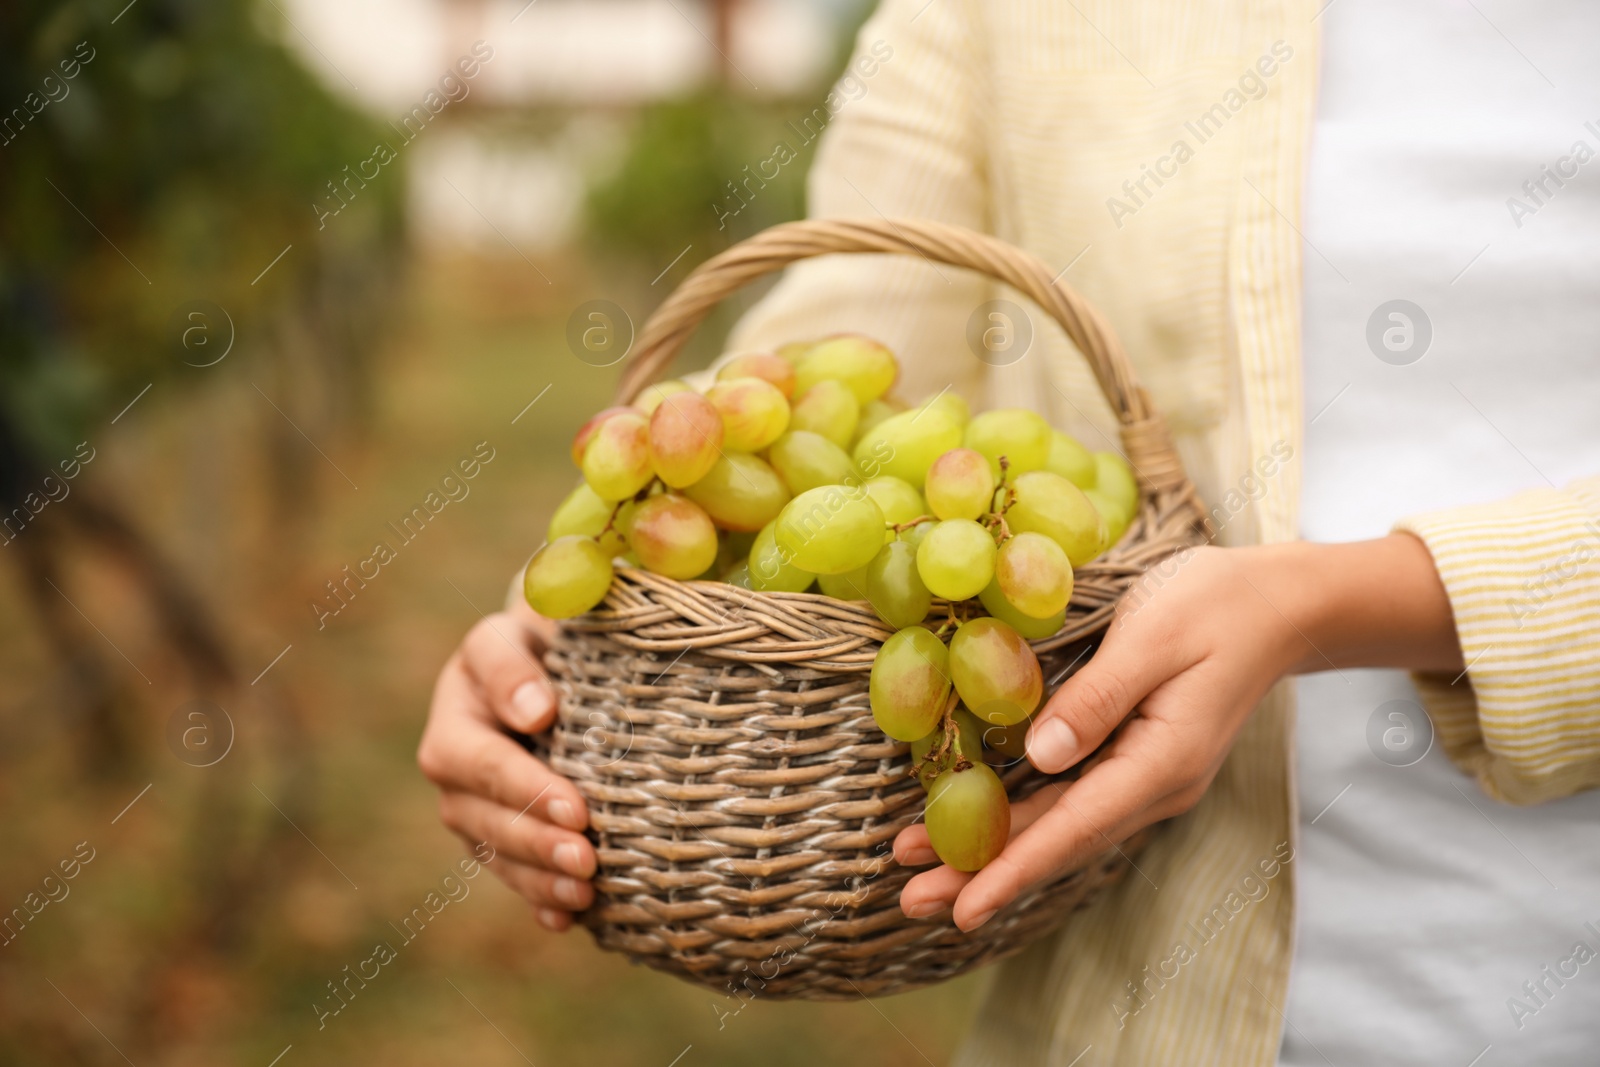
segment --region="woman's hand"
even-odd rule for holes
[[[1144,827],[1191,809],[1204,794],[1254,708],[1272,685],[1287,673],[1353,666],[1404,666],[1416,669],[1462,669],[1450,608],[1428,552],[1421,542],[1404,534],[1351,545],[1292,544],[1229,549],[1208,547],[1184,552],[1149,574],[1126,595],[1103,642],[1090,660],[1037,712],[1028,739],[1028,758],[1041,771],[1056,773],[1086,757],[1127,720],[1101,761],[1070,786],[1048,786],[1012,808],[1012,840],[998,858],[974,876],[943,867],[917,875],[902,890],[901,907],[910,918],[930,917],[953,905],[956,925],[971,931],[1027,888],[1078,865]],[[898,861],[911,866],[937,862],[920,823],[901,832],[894,845]]]
[[[574,912],[590,905],[597,857],[582,831],[588,823],[585,803],[576,788],[526,751],[504,731],[535,733],[548,728],[555,719],[556,699],[539,661],[552,624],[521,604],[518,609],[488,616],[473,628],[439,674],[417,759],[423,774],[441,789],[440,817],[471,849],[486,840],[497,852],[490,866],[504,882],[531,902],[539,923],[560,932],[571,927]]]

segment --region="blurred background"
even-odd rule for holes
[[[0,7],[0,758],[0,1064],[682,1064],[946,1063],[983,977],[880,1002],[745,1007],[596,951],[584,934],[549,936],[491,875],[472,880],[410,941],[394,935],[412,909],[437,900],[463,849],[442,827],[413,757],[435,670],[539,543],[550,509],[573,482],[565,444],[584,416],[606,404],[619,372],[573,356],[566,331],[580,305],[608,300],[635,326],[695,264],[764,227],[800,215],[818,111],[866,9],[862,0],[73,0]],[[330,991],[383,940],[403,946],[375,979],[338,1001]],[[704,363],[754,291],[721,310],[683,358]],[[399,547],[374,579],[348,580],[379,541]],[[796,156],[764,183],[742,184],[782,141]],[[487,463],[446,499],[439,482],[473,455]],[[426,503],[422,533],[397,537],[398,523]]]

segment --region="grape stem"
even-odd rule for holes
[[[931,763],[936,767],[941,764],[948,754],[955,740],[959,729],[953,717],[953,713],[959,701],[958,696],[953,690],[949,696],[941,718],[942,739],[937,748],[930,750],[917,765],[910,770],[911,776],[920,778],[923,767]],[[973,765],[958,753],[955,763],[948,769],[957,772],[967,770]]]
[[[903,523],[893,524],[895,523],[888,524],[893,531],[897,535],[907,529],[913,528],[923,522],[932,521],[936,521],[937,516],[929,515],[921,515],[914,519]]]

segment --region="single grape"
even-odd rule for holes
[[[767,452],[767,461],[782,477],[792,493],[797,494],[820,486],[844,484],[856,477],[854,464],[849,454],[833,442],[818,434],[803,430],[791,430],[773,442]]]
[[[951,689],[948,648],[932,632],[921,627],[898,630],[879,649],[869,676],[869,699],[874,719],[881,730],[896,741],[914,741],[927,735],[941,722]]]
[[[916,550],[906,542],[898,540],[885,545],[867,566],[864,581],[865,595],[881,619],[896,630],[921,624],[930,611],[932,595],[921,578],[916,565]]]
[[[898,363],[890,350],[879,342],[857,335],[844,334],[825,339],[812,346],[796,364],[796,389],[803,393],[821,380],[831,379],[843,382],[862,404],[879,398],[892,386],[898,375]]]
[[[733,531],[757,531],[777,517],[791,496],[781,477],[763,460],[745,453],[733,452],[722,455],[701,480],[685,488],[684,494],[701,506],[720,527]]]
[[[552,541],[535,554],[525,570],[523,586],[525,597],[533,610],[548,618],[557,619],[573,617],[591,610],[603,600],[611,584],[614,571],[609,558],[592,538],[578,535],[567,535]]]
[[[834,575],[823,574],[817,576],[817,584],[823,594],[832,598],[847,601],[868,599],[866,588],[866,567]]]
[[[885,516],[886,522],[893,524],[902,524],[929,514],[928,506],[920,493],[903,480],[889,475],[883,475],[864,482],[865,490],[879,506]],[[895,538],[892,530],[886,530],[886,542]]]
[[[952,716],[957,728],[955,735],[942,758],[928,759],[929,754],[935,752],[943,745],[945,734],[942,721],[929,735],[911,743],[910,755],[916,776],[926,790],[937,776],[953,767],[960,758],[974,764],[983,763],[982,738],[985,730],[998,729],[982,723],[964,708],[957,707]]]
[[[1017,476],[1014,485],[1015,499],[1005,516],[1009,530],[1014,533],[1037,532],[1048,536],[1062,548],[1074,568],[1081,567],[1099,555],[1107,545],[1106,525],[1099,512],[1083,491],[1066,479],[1047,471],[1033,471]]]
[[[634,409],[615,414],[601,423],[587,443],[583,456],[582,469],[585,480],[598,496],[605,500],[616,501],[631,497],[648,484],[654,476],[650,460],[648,425],[645,417]]]
[[[786,504],[778,518],[774,533],[777,544],[789,552],[792,562],[803,569],[816,574],[838,574],[865,566],[882,546],[884,523],[882,512],[864,490],[837,486],[828,486],[807,490]]]
[[[650,459],[653,470],[667,486],[678,488],[688,486],[702,479],[718,460],[724,437],[723,421],[718,411],[705,397],[693,392],[681,392],[664,398],[650,417],[648,424]]]
[[[602,500],[585,482],[579,484],[556,509],[547,528],[546,539],[551,542],[568,535],[578,535],[597,539],[602,552],[609,559],[621,553],[626,547],[622,530],[636,505],[632,501],[624,502],[616,523],[601,536],[618,504]]]
[[[650,416],[668,396],[688,392],[695,392],[691,386],[680,380],[668,380],[647,387],[640,392],[633,405]]]
[[[1003,785],[994,771],[984,764],[978,763],[965,770],[950,770],[935,778],[928,791],[925,819],[930,844],[942,862],[958,871],[969,872],[980,870],[1000,854],[1009,839],[1010,823],[1010,805]]]
[[[972,418],[969,402],[950,387],[925,399],[912,406],[914,410],[934,409],[943,412],[958,424],[964,427]]]
[[[805,430],[820,434],[842,448],[850,448],[860,417],[860,405],[848,387],[832,378],[817,382],[792,402],[790,426],[791,430]]]
[[[1104,519],[1107,529],[1107,542],[1108,546],[1117,544],[1131,523],[1132,516],[1124,511],[1118,502],[1099,489],[1086,489],[1085,495]]]
[[[715,376],[717,381],[725,381],[743,377],[762,378],[777,387],[786,399],[794,396],[796,385],[796,369],[790,362],[772,353],[749,353],[734,357],[720,367]]]
[[[946,452],[937,458],[928,470],[924,489],[929,507],[939,519],[976,519],[989,510],[996,486],[996,476],[984,454],[967,448],[957,448]]]
[[[980,723],[980,733],[983,746],[1008,758],[1008,764],[1026,758],[1026,739],[1033,720],[1031,716],[1020,722],[1004,726]]]
[[[1015,629],[993,617],[978,617],[961,624],[951,639],[949,661],[952,680],[963,703],[979,718],[996,725],[1008,725],[1024,720],[1038,706],[1043,690],[1042,671],[1036,655]]]
[[[717,382],[704,394],[721,415],[724,425],[724,448],[731,451],[755,452],[767,447],[786,430],[789,419],[789,406],[782,392],[768,381],[760,378],[747,377]]]
[[[1097,477],[1097,469],[1094,455],[1075,439],[1064,433],[1053,430],[1048,458],[1044,468],[1065,478],[1086,490],[1094,487]]]
[[[999,547],[995,564],[995,579],[1007,601],[1028,616],[1038,619],[1048,619],[1063,611],[1069,601],[1073,585],[1073,571],[1064,551],[1050,538],[1037,532],[1023,532],[1014,535]]]
[[[570,451],[575,465],[582,469],[583,457],[589,442],[602,424],[616,414],[639,410],[631,407],[608,407],[597,413],[580,426],[573,438]]]
[[[1039,640],[1053,636],[1063,627],[1065,616],[1065,610],[1058,612],[1048,618],[1036,619],[1024,614],[1006,599],[996,580],[992,580],[979,594],[980,603],[990,615],[1006,623],[1028,640]]]
[[[1048,459],[1051,445],[1051,427],[1039,414],[1023,409],[996,409],[973,417],[966,427],[964,442],[965,446],[981,453],[988,459],[995,474],[999,476],[998,460],[1003,454],[1008,460],[1008,473],[1012,475],[1044,468]]]
[[[942,520],[922,539],[916,551],[917,569],[925,585],[935,595],[951,601],[963,600],[977,595],[993,577],[996,549],[992,535],[975,521],[964,519]]]
[[[870,430],[888,418],[905,410],[905,406],[890,397],[885,397],[860,405],[860,413],[851,444],[852,449]]]
[[[774,537],[775,522],[769,522],[756,536],[748,557],[749,587],[755,590],[781,592],[802,592],[808,589],[816,579],[815,575],[792,564],[784,551],[779,548]]]
[[[663,493],[648,498],[639,504],[628,532],[629,545],[646,569],[671,578],[686,580],[701,576],[715,564],[718,548],[716,529],[707,513],[691,500],[676,493]]]
[[[1137,513],[1140,495],[1136,477],[1125,459],[1112,452],[1103,451],[1094,453],[1097,475],[1095,486],[1123,508],[1125,514],[1131,516]]]
[[[960,444],[961,428],[945,412],[930,410],[923,412],[909,411],[892,415],[867,431],[854,446],[853,456],[863,477],[869,479],[884,475],[898,477],[920,491],[929,468],[939,456]]]

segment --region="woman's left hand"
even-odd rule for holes
[[[1187,811],[1203,796],[1256,705],[1276,681],[1290,672],[1363,664],[1445,669],[1460,662],[1449,605],[1424,545],[1401,533],[1376,541],[1334,546],[1306,544],[1188,550],[1152,571],[1125,596],[1099,649],[1035,715],[1028,739],[1028,758],[1042,772],[1057,773],[1091,754],[1120,725],[1124,726],[1097,764],[1071,784],[1048,786],[1012,807],[1012,838],[999,857],[975,875],[942,866],[915,876],[901,892],[901,907],[910,918],[926,918],[954,906],[954,921],[964,931],[976,928],[1027,888],[1083,863],[1144,827]],[[937,862],[920,822],[895,838],[895,857],[913,867]]]

